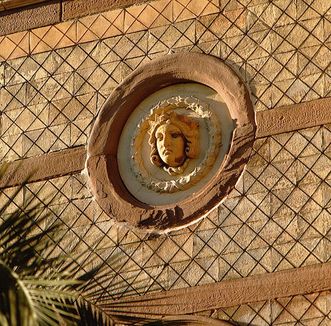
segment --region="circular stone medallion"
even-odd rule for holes
[[[126,222],[136,227],[146,228],[151,231],[164,232],[185,226],[197,221],[222,201],[233,188],[249,157],[255,133],[254,115],[248,92],[236,74],[217,58],[199,54],[177,54],[167,56],[149,63],[136,70],[115,89],[99,113],[89,141],[87,165],[92,190],[96,199],[105,212],[119,221]]]

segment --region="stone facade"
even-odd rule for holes
[[[234,0],[157,0],[148,3],[106,11],[45,26],[0,37],[0,102],[1,118],[0,158],[2,162],[15,160],[86,145],[95,115],[111,92],[126,76],[143,63],[170,53],[185,52],[199,52],[219,57],[232,67],[242,78],[250,90],[256,113],[285,106],[330,97],[331,85],[331,11],[329,1],[319,0],[304,1]],[[94,202],[84,173],[74,173],[26,185],[12,206],[22,205],[32,196],[39,202],[51,201],[47,209],[63,222],[64,237],[58,247],[65,252],[69,247],[82,250],[90,246],[92,255],[104,261],[117,254],[122,258],[109,272],[114,274],[113,286],[104,289],[116,297],[124,296],[117,284],[123,279],[127,287],[124,295],[133,295],[184,288],[258,275],[329,262],[331,257],[330,219],[331,195],[331,124],[325,124],[256,139],[251,158],[235,189],[222,204],[196,225],[163,236],[154,236],[114,222]],[[202,312],[201,315],[255,325],[330,325],[330,293],[322,290],[313,294],[301,295]],[[10,195],[16,188],[2,189],[3,195]],[[97,249],[92,249],[95,239],[101,239]]]

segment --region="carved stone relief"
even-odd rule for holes
[[[161,101],[150,110],[149,114],[138,125],[130,146],[131,167],[135,175],[139,180],[142,185],[157,192],[166,192],[171,193],[186,189],[197,183],[209,170],[215,161],[221,146],[221,127],[214,113],[210,110],[208,105],[198,100],[200,99],[193,97],[183,97],[177,96]],[[201,144],[200,137],[202,132],[206,133],[209,139],[207,148],[201,148]],[[147,140],[150,147],[150,152],[148,157],[143,155],[141,149]],[[149,162],[160,169],[159,173],[152,175]]]
[[[200,219],[223,200],[233,188],[249,157],[255,133],[254,114],[248,92],[238,76],[220,60],[211,56],[189,53],[181,53],[160,58],[137,69],[117,87],[101,109],[93,128],[88,147],[87,169],[89,174],[91,189],[97,201],[108,215],[136,227],[144,228],[154,232],[165,232],[188,225]]]

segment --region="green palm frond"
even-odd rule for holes
[[[38,226],[43,224],[49,216],[45,215],[40,218],[40,205],[30,205],[29,209],[18,208],[10,214],[6,214],[6,210],[13,198],[9,198],[0,209],[1,216],[0,229],[0,248],[1,288],[1,317],[3,324],[14,325],[59,325],[58,320],[72,320],[78,317],[72,302],[78,297],[78,293],[72,288],[80,282],[62,273],[58,267],[62,264],[62,258],[45,258],[44,256],[50,252],[50,248],[54,247],[54,241],[57,237],[58,224],[56,224],[43,230]],[[14,195],[18,194],[19,189]],[[71,308],[72,312],[68,312]]]
[[[33,204],[33,200],[27,200],[27,204],[23,207],[17,207],[12,213],[7,213],[7,209],[13,202],[23,187],[22,185],[11,197],[4,200],[0,197],[0,267],[0,326],[69,325],[114,325],[113,319],[104,311],[102,306],[96,304],[97,299],[101,296],[103,289],[99,284],[109,284],[111,279],[109,272],[109,265],[115,268],[117,262],[121,265],[121,257],[113,255],[108,265],[102,264],[96,265],[94,260],[85,259],[89,251],[78,253],[73,252],[60,256],[54,254],[54,250],[62,236],[60,223],[55,223],[43,229],[39,226],[48,224],[48,220],[52,220],[50,214],[45,214],[44,210],[39,203]],[[99,242],[97,238],[95,242],[95,248]],[[124,290],[127,283],[123,283]],[[88,266],[95,266],[93,269]]]
[[[0,261],[0,319],[1,325],[6,326],[22,325],[23,326],[32,326],[36,324],[36,316],[34,313],[31,300],[25,288],[21,283],[17,275],[5,265]]]
[[[78,304],[77,302],[77,307],[78,313],[80,317],[79,321],[77,322],[77,326],[89,326],[94,325],[111,326],[115,325],[115,322],[113,318],[112,318],[101,310],[98,306],[86,301],[81,300]]]
[[[49,220],[53,220],[38,203],[33,204],[33,200],[27,200],[24,207],[18,207],[11,213],[6,212],[24,186],[15,191],[13,195],[5,200],[0,196],[0,326],[66,325],[71,326],[112,326],[117,322],[128,325],[143,325],[147,326],[166,325],[191,325],[192,319],[188,319],[184,316],[169,320],[163,318],[155,320],[131,316],[133,312],[127,309],[141,300],[130,292],[146,286],[143,279],[136,283],[134,275],[131,280],[120,274],[125,274],[125,261],[122,254],[113,254],[106,263],[96,264],[90,250],[98,250],[98,238],[87,251],[79,253],[71,252],[61,256],[55,254],[55,249],[62,236],[60,223],[48,224]],[[134,289],[130,284],[134,282]],[[145,307],[148,311],[148,302]]]

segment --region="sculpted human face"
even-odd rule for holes
[[[177,167],[183,164],[186,158],[185,153],[185,143],[183,135],[179,128],[172,124],[164,124],[157,128],[155,134],[156,140],[156,144],[159,155],[163,162],[165,162],[168,166],[173,167]]]

